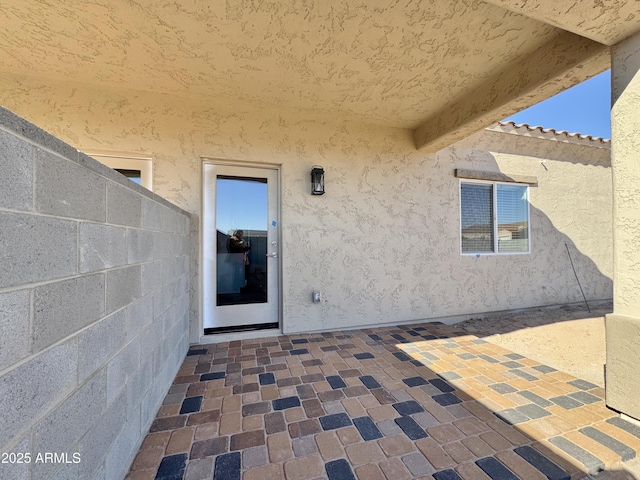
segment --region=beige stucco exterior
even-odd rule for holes
[[[352,122],[304,121],[274,113],[262,117],[237,112],[211,120],[199,105],[161,96],[142,95],[127,98],[117,92],[57,85],[55,89],[33,89],[28,96],[4,89],[2,96],[46,129],[86,151],[97,149],[152,153],[154,160],[154,191],[199,217],[201,205],[201,166],[203,158],[281,166],[281,188],[282,328],[285,333],[354,327],[426,319],[451,321],[479,313],[583,301],[563,242],[568,242],[588,300],[611,299],[611,188],[608,144],[580,139],[571,143],[522,135],[528,130],[503,127],[478,133],[432,155],[415,150],[408,130],[357,125]],[[456,168],[498,172],[537,177],[538,185],[531,188],[532,254],[514,255],[461,256],[460,250],[459,179],[453,175]],[[192,341],[198,340],[203,327],[198,312],[198,222],[193,222],[192,272]],[[326,194],[318,198],[309,194],[309,171],[315,163],[325,167]],[[41,106],[49,97],[58,99],[51,111],[42,113]],[[323,301],[318,305],[311,302],[311,291],[322,291]]]
[[[402,2],[381,0],[356,4],[339,1],[227,1],[219,8],[194,0],[172,3],[119,1],[103,3],[8,0],[0,8],[0,103],[81,149],[135,153],[154,157],[154,189],[195,215],[199,213],[201,157],[280,165],[282,176],[283,329],[293,331],[330,328],[349,317],[349,326],[466,314],[470,312],[581,300],[560,258],[566,235],[574,244],[578,265],[593,281],[583,283],[589,298],[605,296],[613,270],[615,279],[615,313],[622,319],[637,319],[636,205],[640,194],[636,172],[638,92],[636,82],[640,7],[636,0],[486,0]],[[507,116],[608,69],[612,50],[614,67],[613,122],[614,267],[607,260],[606,208],[596,200],[607,195],[600,179],[605,170],[588,147],[571,145],[570,162],[554,156],[541,141],[509,139],[520,147],[523,141],[532,149],[527,158],[514,160],[515,150],[482,129]],[[515,170],[541,179],[532,192],[533,254],[519,257],[460,257],[457,245],[455,168]],[[570,202],[546,201],[546,187],[557,189],[555,195],[580,193],[578,204],[597,210],[588,223],[567,221],[575,212]],[[315,163],[327,170],[327,195],[316,199],[307,194],[308,170]],[[618,354],[628,365],[607,375],[628,383],[640,359]],[[198,338],[197,283],[192,281],[192,340]],[[322,289],[326,302],[313,306],[309,301],[309,289]],[[192,279],[198,279],[198,242],[191,249]],[[518,273],[532,283],[497,288]],[[623,390],[608,399],[622,410],[628,409]],[[466,285],[453,292],[443,292],[443,285]],[[540,273],[542,259],[554,265]],[[405,231],[413,237],[411,243],[401,240]],[[631,413],[640,419],[637,404]],[[197,240],[197,220],[192,237]]]
[[[615,191],[614,200],[614,220],[620,227],[614,233],[615,246],[614,255],[615,268],[614,273],[614,314],[607,317],[607,404],[635,418],[640,420],[640,386],[637,381],[637,373],[640,366],[640,298],[638,294],[640,286],[640,197],[637,193],[640,180],[640,165],[638,161],[640,118],[638,107],[640,95],[640,34],[617,45],[613,50],[612,87],[612,137],[617,140],[612,152]]]

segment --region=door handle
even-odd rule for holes
[[[270,254],[266,254],[266,258],[267,257],[277,258],[278,257],[278,253],[276,252],[274,252]]]

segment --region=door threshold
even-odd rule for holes
[[[226,327],[208,328],[203,329],[205,335],[225,333],[231,333],[262,330],[278,328],[278,323],[265,323],[261,324],[239,325]]]
[[[206,332],[201,336],[198,344],[202,345],[228,342],[238,340],[243,340],[281,336],[282,332],[277,323],[276,326],[271,328],[265,328],[257,330],[241,331],[214,333],[208,333]]]

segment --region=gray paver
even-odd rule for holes
[[[582,390],[589,390],[593,389],[598,388],[598,385],[596,385],[587,381],[581,379],[577,379],[567,382],[567,383],[578,388]]]
[[[588,472],[588,473],[592,474],[596,473],[604,468],[604,462],[595,456],[580,447],[567,439],[560,436],[549,439],[549,442],[561,449],[584,465]]]
[[[425,429],[429,427],[435,426],[441,423],[436,419],[428,412],[420,412],[412,415],[412,416],[417,423]],[[454,405],[459,406],[460,405]]]
[[[531,419],[535,419],[545,417],[551,415],[551,413],[539,406],[535,404],[528,404],[521,406],[515,407],[517,411],[525,415]]]
[[[213,475],[213,467],[214,457],[210,456],[202,459],[195,459],[188,462],[185,476],[185,480],[210,480]]]
[[[506,394],[515,392],[518,390],[506,383],[498,383],[496,384],[489,385],[489,387],[498,393],[502,394]]]
[[[522,378],[529,381],[534,381],[538,380],[538,378],[532,375],[522,371],[518,369],[511,369],[513,370],[509,370],[509,372]]]
[[[268,456],[267,447],[263,445],[264,446],[258,446],[245,449],[242,453],[242,464],[244,469],[249,469],[268,464]],[[300,439],[294,439],[292,443],[293,443],[295,453],[295,448],[296,440],[302,440]],[[313,437],[302,437],[305,438],[309,438],[313,442]],[[309,454],[314,453],[318,450],[313,450],[315,451],[309,453]]]
[[[507,362],[502,362],[502,366],[503,365],[508,368],[519,368],[524,367],[524,365],[518,362],[514,361],[505,361]]]
[[[635,458],[636,454],[633,449],[616,439],[600,431],[593,427],[586,427],[579,430],[579,432],[585,435],[620,455],[623,461],[626,461]]]
[[[531,401],[537,405],[541,407],[547,407],[552,405],[552,402],[532,392],[526,390],[518,392],[518,394]]]
[[[313,454],[317,452],[317,446],[313,435],[296,438],[292,440],[292,446],[294,453],[296,457],[301,457]]]
[[[640,438],[640,426],[627,421],[619,417],[611,417],[613,418],[607,419],[607,423],[615,426],[639,438]]]
[[[584,391],[573,392],[567,395],[575,399],[584,404],[589,404],[596,403],[602,400],[599,399],[599,398]]]
[[[494,413],[497,417],[503,420],[507,423],[513,425],[524,422],[530,420],[527,416],[520,412],[514,409],[507,409],[500,411]]]
[[[566,409],[572,409],[583,405],[582,403],[575,399],[571,397],[567,396],[558,396],[549,399],[554,403]]]
[[[402,457],[403,462],[414,477],[418,477],[428,475],[435,471],[433,467],[421,453],[417,452]]]
[[[376,424],[378,428],[385,437],[389,437],[401,434],[403,434],[403,430],[396,424],[394,420],[385,420],[379,422]]]
[[[546,365],[536,365],[538,366],[533,366],[532,368],[544,374],[552,373],[557,371],[556,369]]]
[[[499,360],[496,359],[490,356],[483,354],[479,355],[478,356],[478,357],[490,363],[499,363]]]

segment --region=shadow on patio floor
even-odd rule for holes
[[[298,479],[373,479],[432,478],[437,480],[460,479],[578,479],[603,469],[610,470],[607,478],[636,478],[622,469],[621,462],[634,458],[640,446],[640,428],[619,419],[603,402],[603,388],[470,334],[456,325],[425,323],[416,325],[236,341],[191,348],[135,460],[128,479]]]

